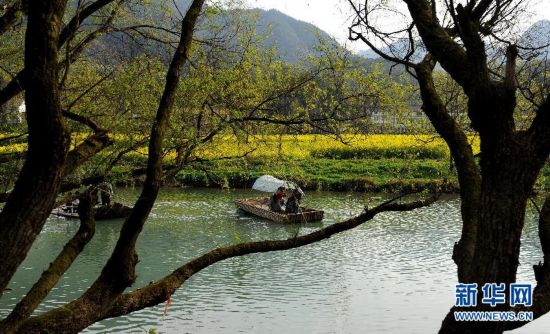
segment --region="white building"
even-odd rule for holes
[[[25,101],[23,101],[19,106],[17,111],[17,117],[18,123],[22,123],[24,115],[22,115],[26,112],[26,108]]]

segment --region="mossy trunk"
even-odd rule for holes
[[[57,43],[66,1],[59,1],[35,2],[30,6],[25,42],[25,67],[32,85],[26,86],[26,114],[29,132],[27,158],[13,190],[0,215],[0,295],[23,260],[50,213],[55,202],[56,195],[60,186],[62,173],[69,147],[69,136],[63,124],[58,91],[57,56]]]

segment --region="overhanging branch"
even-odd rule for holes
[[[102,311],[97,320],[121,316],[148,307],[162,303],[180,287],[186,280],[203,269],[226,259],[256,253],[286,250],[305,246],[329,238],[334,235],[350,230],[372,219],[379,213],[393,211],[398,212],[409,211],[430,205],[437,200],[436,196],[417,201],[397,204],[396,200],[404,196],[399,196],[363,213],[357,217],[335,224],[305,235],[282,240],[269,240],[239,244],[230,246],[217,248],[185,264],[164,278],[145,287],[132,292],[120,295],[108,309]],[[65,325],[70,324],[60,320],[72,312],[72,303],[30,319],[23,329],[39,328],[55,332],[63,330]],[[57,322],[47,321],[53,317],[57,318]]]
[[[269,240],[239,244],[215,249],[189,262],[162,279],[143,288],[120,296],[108,313],[108,317],[117,317],[137,310],[156,305],[164,301],[189,278],[201,270],[225,259],[256,253],[286,250],[305,246],[329,238],[334,235],[354,228],[372,219],[379,213],[393,211],[409,211],[430,205],[437,199],[435,196],[428,199],[400,204],[391,200],[363,213],[356,217],[343,222],[334,224],[309,234],[283,240]]]

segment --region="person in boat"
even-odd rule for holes
[[[300,201],[302,198],[302,193],[299,187],[296,187],[292,192],[291,196],[288,199],[286,205],[285,213],[296,214],[300,212]]]
[[[98,186],[98,190],[100,191],[100,196],[102,205],[109,206],[111,203],[111,199],[113,192],[113,188],[111,184],[112,183],[104,182]]]
[[[79,198],[78,200],[79,193],[75,190],[74,194],[69,192],[67,200],[63,206],[61,206],[61,210],[68,213],[75,213],[79,204]]]
[[[279,187],[275,193],[271,196],[270,201],[270,207],[272,211],[277,212],[281,212],[283,211],[284,201],[285,196],[286,198],[285,188],[283,187]]]

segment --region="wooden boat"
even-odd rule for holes
[[[262,198],[239,199],[235,201],[236,206],[242,210],[257,216],[281,223],[299,223],[321,221],[324,215],[324,211],[306,208],[301,208],[301,213],[295,214],[287,214],[283,212],[275,212],[269,209],[269,198],[260,197]]]
[[[105,220],[112,219],[125,218],[129,216],[132,210],[132,208],[119,203],[114,203],[108,206],[95,206],[95,220]],[[70,219],[79,219],[79,218],[76,206],[62,206],[52,210],[52,214],[58,216],[64,217]]]

